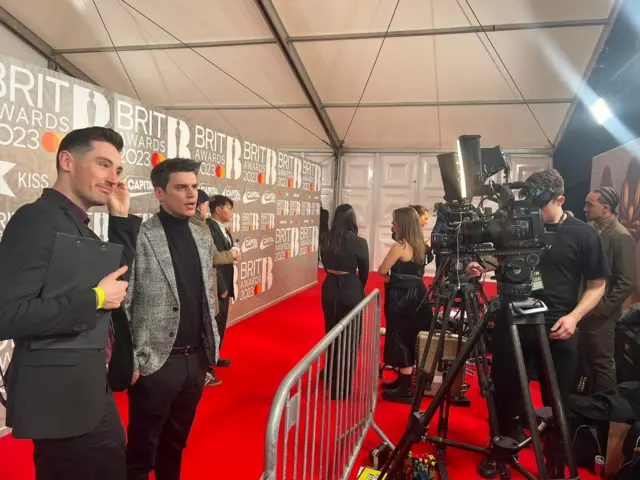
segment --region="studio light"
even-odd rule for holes
[[[612,113],[609,107],[606,102],[603,98],[599,98],[591,105],[590,110],[591,114],[597,123],[602,125],[612,117]]]

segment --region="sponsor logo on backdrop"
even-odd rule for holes
[[[70,110],[63,108],[71,103],[72,94],[71,83],[61,75],[43,70],[33,72],[23,67],[5,61],[0,62],[0,97],[3,101],[0,105],[0,147],[14,147],[35,151],[41,149],[50,153],[56,152],[61,139],[71,128]]]
[[[241,249],[241,250],[243,254],[259,248],[259,242],[257,238],[245,238],[242,244]]]
[[[229,198],[234,202],[237,202],[242,200],[242,194],[240,190],[238,188],[226,187],[223,191],[222,195],[223,195]]]
[[[0,160],[0,196],[16,197],[15,192],[21,190],[39,190],[49,187],[51,183],[48,174],[44,173],[14,170],[18,165],[12,162],[8,162]],[[15,176],[15,179],[10,186],[8,177]]]
[[[260,228],[263,230],[271,230],[275,228],[275,214],[273,213],[261,213],[260,216]]]
[[[302,182],[299,188],[306,191],[315,192],[320,189],[321,175],[321,168],[320,166],[305,160],[302,160]]]
[[[264,250],[269,247],[275,243],[275,239],[274,237],[269,235],[266,235],[261,238],[260,243],[260,250]]]
[[[273,259],[270,257],[262,257],[257,259],[242,261],[238,265],[234,265],[234,289],[236,293],[236,301],[242,301],[259,295],[269,290],[273,287]]]
[[[312,214],[312,205],[310,202],[302,201],[304,202],[300,202],[300,214],[304,216],[308,216]]]
[[[270,185],[276,185],[277,169],[277,153],[273,150],[245,140],[243,150],[243,169],[242,180],[251,183]]]
[[[298,157],[281,152],[278,152],[277,167],[277,181],[276,185],[279,187],[290,188],[301,188],[302,180],[302,160]]]
[[[169,117],[164,113],[149,109],[119,95],[114,95],[114,129],[123,135],[124,145],[122,153],[123,162],[129,165],[150,168],[165,160],[168,155],[167,141],[168,121]],[[175,127],[172,134],[176,134]]]
[[[280,261],[298,256],[300,249],[300,242],[299,244],[300,230],[296,227],[289,227],[287,228],[278,228],[275,230],[276,248],[275,261]]]
[[[218,188],[214,187],[214,186],[202,183],[203,184],[200,184],[198,188],[205,192],[209,197],[211,197],[219,194],[219,192]]]
[[[297,216],[300,215],[300,201],[295,200],[291,200],[290,202],[289,200],[288,214],[293,216]]]
[[[318,236],[318,226],[303,226],[299,228],[299,255],[305,255],[310,254],[317,251],[319,239]]]
[[[245,204],[250,204],[259,201],[261,197],[260,192],[253,190],[247,189],[244,193],[242,198],[242,202]]]
[[[200,125],[194,125],[193,130],[193,147],[192,158],[201,162],[200,171],[201,175],[213,177],[240,180],[242,176],[242,146],[239,139]]]
[[[261,202],[263,205],[266,204],[276,203],[276,197],[275,193],[271,192],[264,192],[261,199]]]
[[[289,215],[289,201],[285,199],[278,199],[276,208],[278,215],[285,216]]]
[[[232,221],[227,224],[227,228],[232,232],[239,232],[241,229],[241,214],[237,213],[233,213],[232,216]]]
[[[146,177],[130,175],[125,177],[124,182],[129,192],[131,197],[133,198],[153,193],[154,188],[150,179]]]
[[[260,214],[254,212],[248,213],[250,212],[246,212],[241,214],[241,231],[245,232],[258,230],[260,226]]]

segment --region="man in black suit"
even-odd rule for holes
[[[13,339],[16,345],[7,374],[7,425],[13,428],[13,437],[33,439],[36,480],[121,480],[125,478],[125,436],[111,390],[125,390],[132,381],[133,361],[131,334],[120,306],[126,294],[127,282],[121,279],[133,259],[139,218],[128,215],[130,197],[119,177],[121,170],[122,136],[109,128],[92,127],[69,132],[60,144],[56,161],[58,176],[53,188],[44,190],[39,199],[18,209],[7,225],[0,246],[0,340]],[[51,282],[49,264],[58,233],[93,239],[98,238],[89,228],[88,208],[105,205],[109,208],[109,241],[124,245],[123,266],[103,279],[93,288],[80,289],[52,297],[42,298],[43,285]],[[86,348],[56,348],[55,340],[64,341],[81,332],[87,337]],[[42,339],[48,339],[49,348],[42,347]]]
[[[209,202],[211,217],[206,221],[211,229],[216,249],[220,252],[228,251],[235,248],[234,241],[229,230],[224,225],[232,220],[234,202],[228,197],[221,195],[215,195]],[[220,337],[220,348],[221,348],[226,328],[230,304],[230,298],[235,298],[234,283],[234,270],[233,265],[230,264],[217,266],[218,276],[219,312],[216,316],[216,320]],[[229,367],[231,364],[231,360],[224,358],[220,358],[217,363],[217,367]]]

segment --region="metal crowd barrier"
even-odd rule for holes
[[[272,404],[266,431],[263,480],[312,479],[333,480],[348,479],[370,427],[393,449],[392,444],[373,420],[377,401],[379,368],[381,303],[380,292],[376,289],[362,301],[341,321],[295,366],[280,384]]]

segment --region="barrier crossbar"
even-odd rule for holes
[[[272,404],[266,429],[263,480],[305,480],[318,478],[325,480],[348,479],[369,429],[373,429],[382,440],[393,448],[391,443],[373,420],[377,399],[380,358],[380,337],[381,303],[380,292],[376,289],[364,299],[331,330],[313,348],[288,374],[279,386]]]

